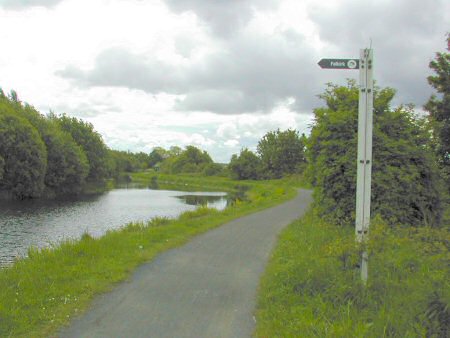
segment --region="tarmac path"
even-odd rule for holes
[[[255,324],[254,313],[259,280],[281,229],[304,214],[312,200],[311,190],[299,190],[297,197],[283,204],[235,220],[197,236],[183,246],[161,254],[153,260],[138,267],[129,280],[120,284],[112,291],[96,298],[91,307],[83,316],[74,320],[69,327],[60,332],[59,337],[117,337],[126,338],[149,337],[193,337],[197,338],[210,337],[251,337]]]

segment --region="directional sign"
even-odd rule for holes
[[[318,63],[319,66],[324,69],[359,69],[359,59],[321,59]]]
[[[371,199],[372,158],[373,110],[373,49],[361,49],[359,59],[321,59],[317,64],[323,69],[359,69],[360,81],[358,112],[358,134],[357,163],[356,202],[356,209],[355,226],[356,240],[364,246],[366,245],[369,234],[369,230],[371,217],[370,211]],[[362,252],[360,270],[362,282],[366,284],[368,277],[368,254],[365,247]]]

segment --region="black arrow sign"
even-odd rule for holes
[[[324,69],[359,69],[359,59],[321,59],[318,63],[319,66]]]

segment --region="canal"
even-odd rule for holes
[[[98,237],[111,229],[117,229],[130,222],[141,221],[147,221],[155,217],[165,217],[174,218],[184,212],[196,209],[199,205],[203,205],[221,210],[227,206],[227,198],[226,193],[218,192],[188,192],[131,188],[116,189],[97,195],[78,197],[74,199],[14,201],[0,201],[0,266],[10,265],[16,258],[26,256],[29,246],[40,248],[57,244],[63,240],[80,238],[85,231],[94,237]]]

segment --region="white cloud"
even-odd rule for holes
[[[224,144],[225,146],[233,148],[237,147],[239,144],[239,140],[233,139],[231,139],[224,142]]]
[[[63,0],[1,0],[0,3],[0,7],[7,8],[5,9],[22,10],[34,7],[50,7],[48,8],[55,6]]]
[[[217,136],[221,138],[239,138],[238,132],[237,128],[235,124],[231,122],[226,122],[228,123],[221,124],[217,129]]]
[[[6,90],[15,89],[21,98],[46,113],[50,109],[86,119],[101,133],[109,146],[119,149],[137,151],[150,151],[152,147],[193,144],[208,150],[216,161],[226,162],[244,146],[254,150],[259,139],[269,130],[293,128],[306,133],[312,121],[311,109],[322,104],[316,96],[323,91],[325,82],[343,83],[347,77],[357,78],[357,74],[321,70],[316,63],[322,57],[352,57],[373,38],[375,51],[377,83],[382,86],[390,85],[398,89],[398,100],[422,105],[432,91],[425,79],[429,73],[428,64],[436,51],[444,50],[450,12],[450,4],[442,0],[427,2],[416,0],[365,2],[350,0],[317,1],[309,0],[250,0],[217,2],[204,0],[4,0],[0,5],[0,39],[2,46],[0,57],[0,86]]]

